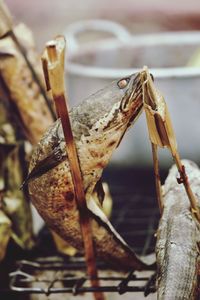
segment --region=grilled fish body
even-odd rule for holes
[[[114,229],[102,211],[92,198],[92,194],[101,177],[103,170],[108,163],[113,151],[118,145],[126,130],[138,116],[142,108],[141,85],[140,73],[112,83],[107,87],[101,90],[84,101],[77,107],[73,108],[70,113],[71,124],[78,154],[84,186],[87,205],[91,215],[93,236],[97,255],[107,261],[115,267],[124,270],[128,270],[133,268],[139,270],[147,267],[134,253]],[[58,120],[46,133],[36,148],[30,164],[30,172],[28,178],[30,195],[33,203],[48,225],[73,246],[81,250],[83,246],[79,222],[79,213],[76,205],[71,174],[67,157],[64,138],[60,120]]]
[[[164,209],[157,234],[157,240],[156,251],[158,270],[157,285],[158,283],[157,299],[162,300],[190,300],[199,299],[197,295],[198,281],[198,265],[200,257],[199,254],[200,232],[200,226],[191,213],[189,200],[183,186],[179,185],[176,180],[178,173],[176,166],[173,166],[164,185]],[[183,163],[185,165],[191,186],[200,204],[200,169],[192,162],[184,160]]]

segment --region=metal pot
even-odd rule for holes
[[[170,111],[172,120],[177,137],[180,152],[182,157],[195,160],[200,162],[200,122],[199,118],[200,108],[200,68],[191,67],[187,67],[188,62],[197,49],[200,49],[200,32],[169,32],[135,36],[130,35],[123,27],[118,24],[109,21],[99,20],[91,20],[76,23],[71,25],[65,33],[69,48],[67,67],[67,78],[68,88],[72,105],[76,104],[88,95],[103,87],[113,80],[118,79],[141,70],[144,64],[148,66],[155,79],[155,84],[164,95]],[[148,135],[144,115],[127,134],[113,158],[112,162],[122,164],[134,164],[145,165],[151,162],[151,152],[148,140]],[[112,33],[115,37],[98,41],[90,41],[84,44],[78,44],[77,35],[82,34],[89,30],[93,30],[97,32],[104,31]],[[166,151],[162,151],[161,156],[161,163],[168,165],[170,156],[166,155]]]

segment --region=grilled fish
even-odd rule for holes
[[[140,260],[121,237],[115,230],[102,211],[92,198],[92,195],[99,184],[103,170],[107,165],[114,150],[119,144],[128,127],[136,120],[142,109],[141,73],[139,73],[112,83],[103,89],[92,95],[70,111],[70,118],[82,174],[86,200],[92,222],[92,231],[97,255],[107,261],[115,267],[124,270],[135,269],[140,270],[148,267],[145,263]],[[33,203],[47,224],[74,247],[81,250],[83,246],[79,222],[79,213],[76,205],[74,191],[62,128],[60,120],[57,120],[44,135],[34,151],[30,164],[30,172],[27,179],[29,187],[29,192]]]
[[[178,176],[178,172],[176,166],[173,166],[164,185],[164,207],[163,214],[161,218],[157,234],[157,240],[156,251],[158,271],[157,282],[157,300],[190,300],[199,299],[197,295],[198,281],[198,273],[200,236],[200,225],[192,215],[190,208],[190,203],[183,186],[178,184],[176,178]],[[183,160],[183,164],[185,165],[191,186],[200,204],[200,170],[193,162],[189,161]]]

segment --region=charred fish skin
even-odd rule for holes
[[[133,268],[139,270],[147,267],[134,253],[120,236],[116,232],[106,217],[100,209],[94,202],[91,197],[93,191],[102,174],[103,170],[108,163],[113,151],[118,145],[127,128],[132,124],[139,115],[142,109],[141,84],[140,72],[138,74],[113,82],[107,87],[94,94],[84,101],[78,106],[72,109],[70,113],[71,124],[80,164],[84,186],[87,204],[91,214],[91,218],[93,235],[97,255],[110,262],[115,268],[119,268],[123,270],[129,270]],[[29,192],[33,203],[47,224],[73,246],[80,250],[84,249],[83,248],[79,222],[79,214],[76,205],[73,184],[66,152],[65,144],[60,120],[58,120],[48,130],[36,148],[30,164],[30,172],[28,178]]]
[[[157,281],[157,300],[191,300],[198,299],[197,293],[198,283],[198,272],[197,268],[199,259],[199,250],[198,246],[200,241],[200,227],[197,221],[192,215],[190,211],[190,204],[183,187],[178,184],[176,180],[178,174],[175,166],[173,166],[164,185],[164,208],[163,215],[160,221],[157,237],[156,251],[158,272]],[[200,169],[192,162],[184,160],[183,163],[185,165],[191,186],[198,199],[200,205]]]

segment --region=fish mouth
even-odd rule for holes
[[[141,73],[138,73],[134,79],[131,87],[131,91],[129,96],[130,102],[132,101],[134,101],[132,102],[137,101],[138,98],[142,97],[142,80]]]
[[[141,98],[142,98],[142,94],[141,96],[137,98],[134,102],[134,104],[133,113],[132,113],[128,123],[127,128],[128,128],[135,123],[135,122],[138,118],[142,112],[143,108],[143,102]]]
[[[129,108],[128,112],[130,115],[129,124],[128,122],[128,127],[135,122],[137,118],[138,118],[142,111],[143,105],[143,99],[142,84],[142,80],[140,72],[134,79],[132,84],[131,91],[128,98]]]
[[[130,117],[123,133],[118,143],[116,148],[118,148],[126,132],[136,121],[142,112],[143,108],[143,104],[142,89],[142,84],[141,81],[137,88],[136,89],[131,91],[129,99],[132,102],[131,107],[131,113],[129,109],[128,113],[130,114]],[[135,85],[134,81],[133,84],[134,85]]]
[[[137,73],[139,74],[134,74],[129,77],[130,79],[130,81],[125,93],[125,94],[121,101],[120,106],[120,111],[125,114],[131,114],[131,112],[136,108],[134,107],[138,105],[136,104],[135,106],[135,103],[140,97],[142,102],[142,80],[141,73]]]
[[[130,103],[132,103],[131,114],[131,116],[129,120],[128,127],[130,127],[137,119],[141,113],[143,108],[143,88],[144,76],[143,71],[139,73],[138,73],[134,79],[133,82],[131,92],[129,98]],[[154,82],[154,78],[152,74],[150,72],[150,76]]]

